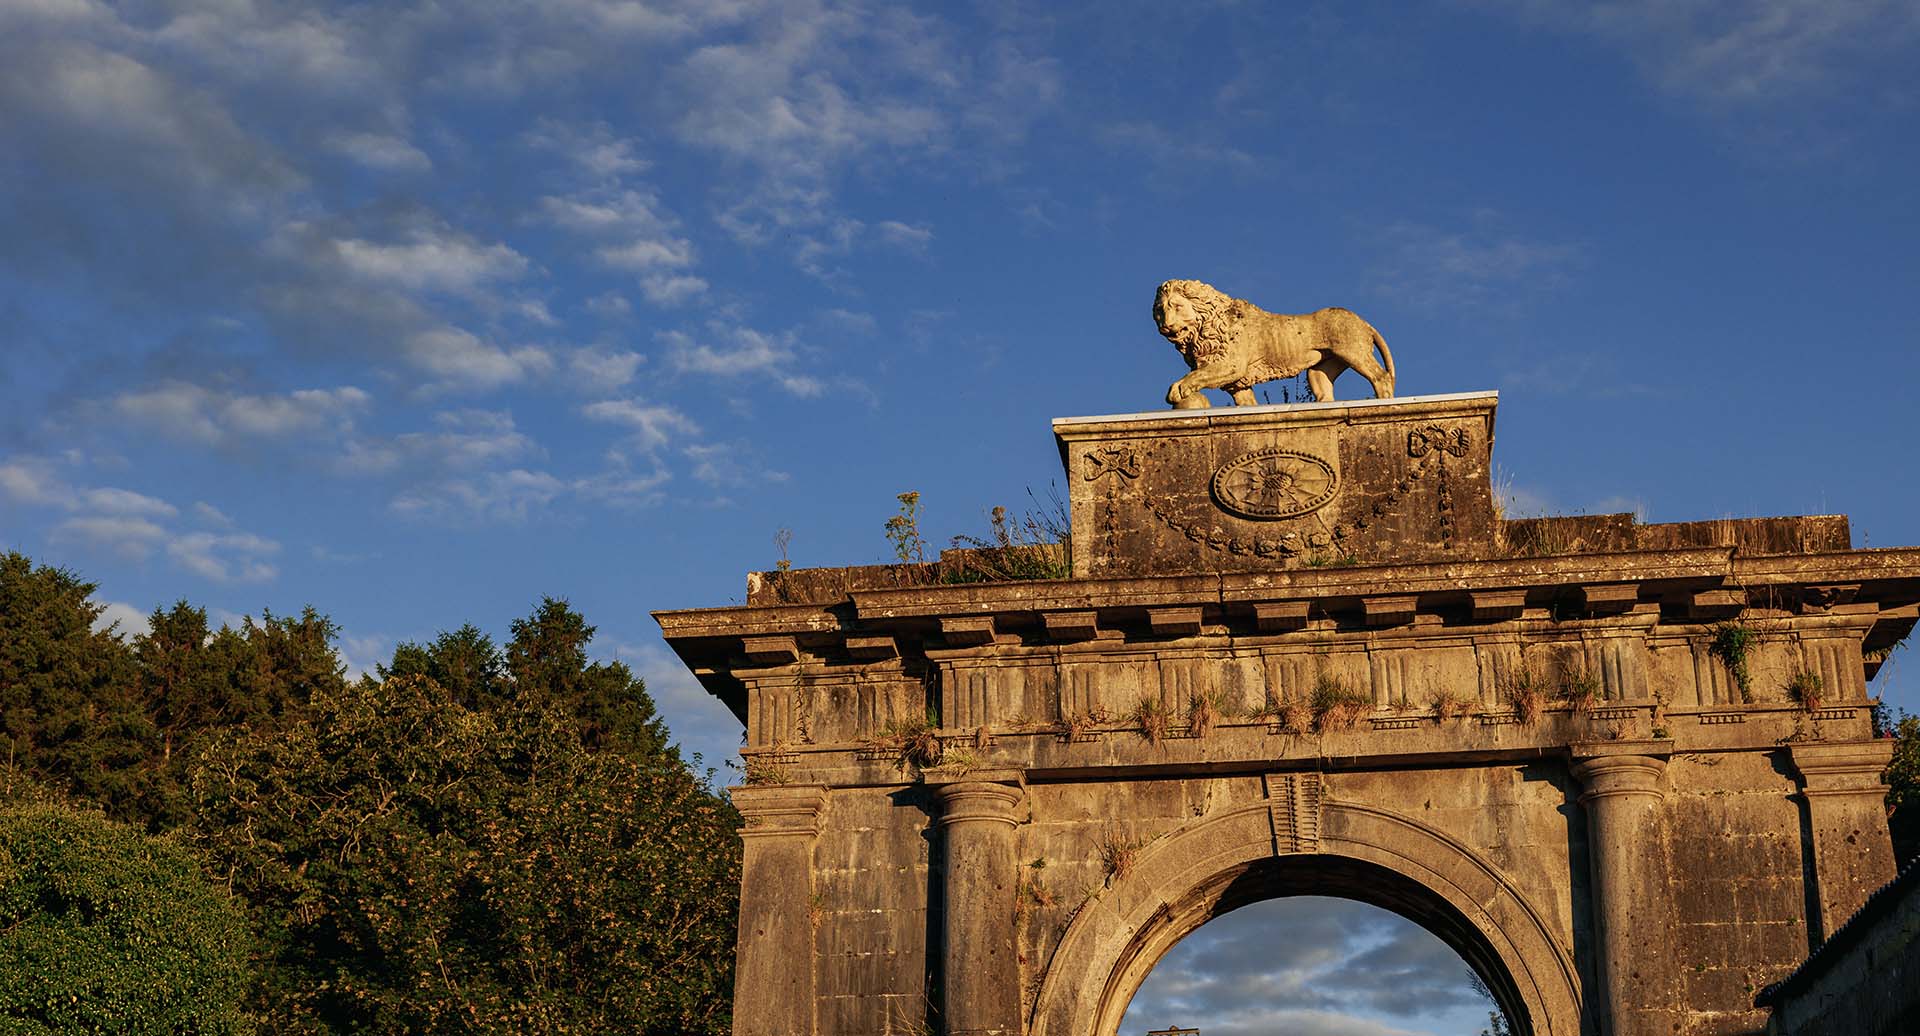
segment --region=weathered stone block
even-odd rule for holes
[[[1076,577],[1110,577],[1166,571],[1234,571],[1484,554],[1494,534],[1488,471],[1496,394],[1486,393],[1207,411],[1060,419],[1053,424],[1069,474]]]

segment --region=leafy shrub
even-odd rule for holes
[[[1733,678],[1744,702],[1751,701],[1749,657],[1753,648],[1759,642],[1759,632],[1735,621],[1716,623],[1710,630],[1712,638],[1709,644],[1709,653],[1722,662]]]
[[[589,751],[574,713],[538,696],[501,711],[469,711],[430,678],[410,675],[315,696],[311,716],[278,732],[229,734],[210,745],[193,772],[196,841],[247,902],[264,944],[261,1007],[279,1032],[720,1033],[727,1027],[740,861],[736,814],[673,756]]]
[[[49,795],[22,794],[23,801],[0,807],[0,1030],[10,1034],[95,1033],[134,1034],[240,1034],[254,1031],[242,1005],[252,980],[247,958],[251,942],[240,908],[203,876],[193,856],[172,842],[111,821],[99,813],[49,801]]]

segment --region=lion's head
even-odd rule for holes
[[[1164,282],[1157,291],[1153,311],[1154,320],[1160,332],[1194,365],[1225,351],[1243,314],[1241,302],[1203,282],[1177,279]]]

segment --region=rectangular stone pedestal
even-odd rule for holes
[[[1075,577],[1124,577],[1178,571],[1257,571],[1281,568],[1486,556],[1494,535],[1489,465],[1497,392],[1057,419],[1052,424],[1069,473]]]

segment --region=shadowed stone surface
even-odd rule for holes
[[[945,585],[952,562],[757,575],[744,607],[656,613],[668,640],[703,683],[745,721],[752,786],[735,791],[748,824],[735,1030],[740,1035],[939,1033],[1113,1036],[1128,1000],[1164,952],[1222,909],[1281,895],[1339,895],[1391,909],[1434,931],[1478,972],[1523,1034],[1751,1034],[1765,1023],[1752,1000],[1892,874],[1891,846],[1877,800],[1885,747],[1870,740],[1865,679],[1920,615],[1920,550],[1850,550],[1843,517],[1784,518],[1642,526],[1623,516],[1507,522],[1496,517],[1487,484],[1495,396],[1486,394],[1065,420],[1054,423],[1072,485],[1073,579]],[[1726,655],[1727,628],[1749,633],[1742,657]],[[1339,553],[1316,563],[1314,529]]]

